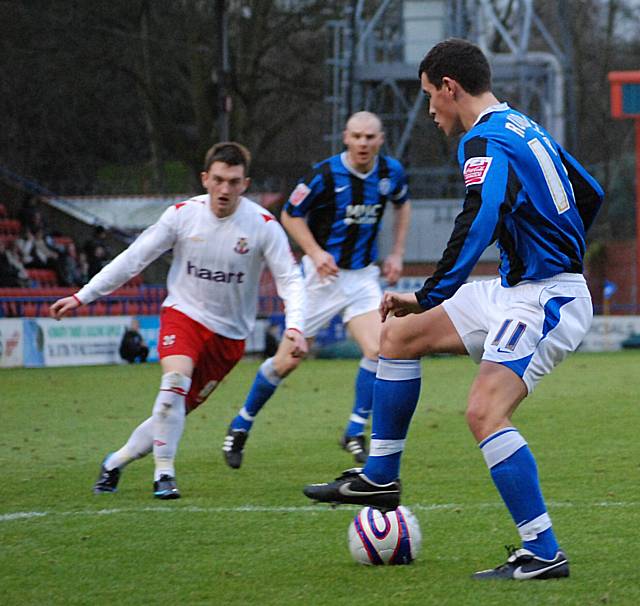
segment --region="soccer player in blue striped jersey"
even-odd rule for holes
[[[334,482],[309,485],[303,490],[308,497],[321,501],[365,504],[390,509],[400,502],[399,468],[407,431],[418,400],[421,383],[420,357],[432,353],[469,354],[480,366],[469,393],[466,419],[486,462],[493,481],[515,523],[522,540],[522,548],[511,550],[505,564],[473,574],[476,579],[543,579],[569,576],[569,565],[565,553],[559,548],[540,488],[536,463],[528,444],[512,422],[512,414],[541,378],[580,344],[592,321],[592,302],[582,273],[586,233],[602,203],[603,191],[593,177],[536,122],[496,99],[492,92],[489,62],[479,48],[465,40],[451,39],[435,45],[418,68],[423,91],[429,99],[429,114],[447,135],[463,134],[459,144],[458,158],[467,189],[464,203],[437,269],[417,293],[385,293],[380,308],[383,325],[373,407],[371,451],[364,469],[348,470]],[[500,251],[499,279],[464,283],[484,250],[494,242]]]
[[[385,138],[379,116],[362,110],[348,118],[343,135],[346,150],[315,165],[309,175],[300,181],[284,207],[281,219],[285,228],[304,251],[303,263],[307,296],[305,335],[310,343],[322,327],[338,313],[363,353],[356,378],[354,404],[339,444],[360,464],[365,462],[367,454],[363,430],[371,411],[373,387],[377,370],[379,337],[381,324],[378,309],[382,295],[379,283],[380,270],[375,263],[378,259],[377,238],[386,206],[390,205],[394,211],[394,247],[382,264],[382,274],[389,285],[395,284],[401,274],[405,242],[410,212],[405,171],[398,160],[379,153]],[[224,461],[233,468],[241,467],[244,445],[256,416],[275,391],[280,382],[299,365],[301,358],[292,356],[289,344],[283,339],[276,354],[262,364],[244,404],[230,425],[223,446]]]

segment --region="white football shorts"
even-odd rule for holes
[[[577,349],[591,325],[593,313],[591,297],[584,278],[581,274],[563,273],[548,279],[524,282],[513,287],[502,287],[499,279],[471,282],[462,286],[452,298],[443,302],[443,307],[453,323],[469,354],[476,363],[485,360],[503,364],[520,376],[531,393],[540,379],[547,374],[570,353]]]
[[[379,281],[380,269],[373,264],[361,269],[340,269],[337,278],[321,278],[318,274],[312,260],[306,254],[302,260],[306,291],[305,337],[315,337],[320,329],[326,324],[337,314],[342,314],[342,320],[345,325],[354,317],[378,309],[382,297],[382,293]]]

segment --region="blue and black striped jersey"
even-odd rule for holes
[[[429,309],[451,297],[465,281],[484,250],[495,241],[500,251],[500,272],[502,286],[509,287],[526,280],[541,280],[564,272],[582,273],[585,248],[585,233],[592,223],[603,201],[603,190],[594,178],[543,129],[531,119],[502,103],[488,108],[461,140],[458,149],[458,158],[465,181],[466,194],[462,211],[457,217],[451,237],[434,273],[415,294],[422,308]]]
[[[284,208],[291,217],[306,217],[311,232],[319,245],[333,256],[338,267],[346,269],[357,269],[365,267],[377,259],[377,237],[387,201],[402,205],[407,199],[407,178],[400,162],[389,156],[379,155],[372,170],[366,174],[359,173],[348,165],[345,151],[318,163],[307,177],[300,181],[292,193]]]

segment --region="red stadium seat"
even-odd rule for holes
[[[21,226],[20,221],[11,219],[0,219],[0,235],[6,235],[13,236],[17,237],[19,235]]]
[[[8,212],[6,206],[2,203],[0,203],[0,219],[4,219],[8,217]]]
[[[44,269],[28,269],[27,272],[31,280],[39,287],[49,287],[58,285],[57,275],[54,270]]]
[[[38,304],[34,302],[27,302],[22,305],[22,315],[25,317],[34,317],[38,316]]]
[[[72,238],[68,236],[56,236],[52,239],[54,239],[55,243],[62,245],[67,245],[74,242],[73,238]]]
[[[121,301],[115,301],[107,306],[109,316],[122,316],[124,313],[124,308]]]
[[[143,285],[144,281],[142,275],[138,274],[132,278],[126,283],[123,286],[123,288],[135,288],[140,286]]]

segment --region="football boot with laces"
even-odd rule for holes
[[[114,493],[116,492],[121,473],[119,468],[116,467],[110,470],[105,467],[105,463],[109,455],[108,455],[101,465],[99,477],[95,483],[93,489],[93,494],[101,494]]]
[[[342,449],[348,452],[353,456],[356,463],[361,464],[365,464],[368,456],[364,435],[350,436],[344,435],[340,441]]]
[[[181,497],[181,495],[177,487],[175,478],[169,475],[163,474],[159,478],[153,485],[154,497],[159,499],[166,500],[177,499]]]
[[[234,469],[240,468],[242,463],[244,446],[248,436],[248,432],[244,430],[235,430],[229,427],[222,448],[224,459],[228,466]]]
[[[362,468],[353,468],[346,471],[333,482],[327,483],[311,484],[304,487],[303,492],[308,498],[321,502],[325,502],[333,504],[354,504],[373,507],[384,512],[396,509],[400,503],[401,485],[400,480],[380,485],[369,480],[362,472]]]
[[[505,563],[495,568],[474,573],[471,578],[482,580],[487,579],[528,580],[540,580],[569,577],[569,562],[564,552],[560,549],[552,560],[540,558],[527,549],[517,549],[513,546],[506,546],[508,558]]]

